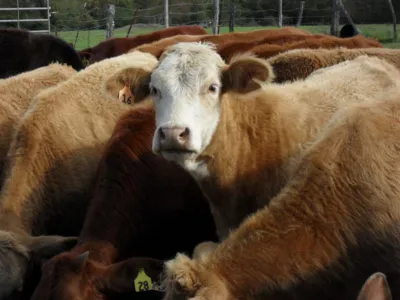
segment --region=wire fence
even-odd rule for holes
[[[57,2],[51,5],[51,32],[73,44],[78,49],[93,46],[106,39],[109,19],[109,9],[107,5],[103,7],[89,7],[83,0],[69,0],[67,5],[61,5]],[[116,4],[113,18],[112,37],[126,37],[130,28],[129,36],[148,33],[165,27],[164,5],[155,5],[150,7],[140,8],[132,6],[127,7]],[[230,2],[221,0],[219,19],[219,33],[229,32],[229,25],[232,17],[234,21],[234,31],[245,31],[257,29],[278,27],[279,9],[276,1],[276,8],[259,5],[251,9],[240,7],[233,8]],[[169,3],[169,26],[186,25],[202,25],[207,31],[212,32],[211,26],[213,17],[213,2],[209,0],[198,2]],[[387,11],[385,22],[374,24],[367,20],[359,19],[355,21],[362,34],[379,40],[389,47],[396,47],[400,48],[400,44],[393,42],[393,26],[390,13],[386,0],[376,0],[381,4],[374,10]],[[330,34],[331,13],[331,7],[316,8],[307,6],[305,1],[301,27],[314,33]],[[282,12],[283,26],[293,26],[298,22],[299,7],[283,8]],[[40,12],[32,12],[30,17],[40,17]],[[15,26],[15,24],[0,23],[0,26]],[[341,25],[345,24],[347,19],[341,17]],[[36,24],[34,29],[40,29],[40,24]]]

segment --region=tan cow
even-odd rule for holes
[[[78,235],[81,228],[90,195],[91,185],[104,146],[110,136],[119,117],[128,110],[131,106],[106,98],[105,92],[117,95],[107,81],[113,73],[125,72],[128,66],[137,68],[138,72],[145,70],[149,73],[158,61],[153,56],[139,52],[133,52],[93,64],[60,85],[44,90],[33,99],[31,107],[24,116],[18,128],[10,148],[10,161],[6,173],[4,185],[0,200],[0,298],[4,297],[14,290],[21,288],[26,266],[31,256],[48,258],[71,247],[77,239],[58,236],[48,236],[45,234]]]
[[[368,277],[372,270],[386,274],[393,299],[400,299],[400,258],[398,254],[400,229],[400,139],[400,91],[392,89],[366,101],[352,104],[336,112],[300,156],[293,169],[293,173],[284,189],[263,208],[245,218],[238,228],[232,231],[227,238],[202,260],[191,259],[180,253],[176,258],[167,262],[166,299],[185,298],[206,300],[261,299],[284,299],[315,300],[319,299],[346,300],[355,299],[362,282]],[[388,299],[389,295],[382,294]]]
[[[245,56],[239,57],[229,65],[225,64],[210,45],[198,43],[181,43],[171,47],[167,53],[162,57],[158,66],[152,73],[150,86],[155,100],[157,128],[153,143],[153,151],[179,163],[197,178],[210,199],[215,215],[221,237],[225,237],[229,230],[238,226],[245,216],[264,206],[286,183],[291,170],[290,163],[305,145],[313,139],[322,125],[326,123],[335,111],[351,103],[372,99],[384,90],[397,87],[400,81],[399,72],[395,67],[379,59],[363,57],[328,68],[319,70],[320,74],[305,80],[283,85],[277,84],[268,84],[268,88],[260,89],[259,81],[269,81],[274,77],[270,65],[263,60]],[[232,96],[240,100],[231,100]],[[241,129],[248,132],[242,134]]]
[[[28,107],[32,99],[36,94],[45,89],[56,85],[61,82],[66,80],[73,76],[77,72],[71,67],[66,65],[56,64],[50,64],[50,65],[26,72],[4,79],[0,80],[0,122],[1,126],[0,143],[0,172],[1,174],[4,162],[12,137],[14,131],[17,124]]]
[[[400,70],[400,49],[375,48],[349,49],[340,47],[335,49],[301,49],[291,50],[267,59],[267,61],[273,68],[275,76],[274,82],[280,83],[305,78],[311,74],[315,70],[334,65],[346,60],[350,60],[362,55],[374,56],[382,58],[391,63]]]
[[[155,103],[157,128],[153,139],[153,151],[181,165],[194,176],[209,199],[220,236],[236,242],[236,234],[229,235],[229,231],[237,228],[246,217],[259,209],[267,213],[265,206],[279,193],[293,175],[297,161],[307,147],[313,144],[315,139],[336,112],[355,104],[367,102],[382,97],[382,93],[395,94],[400,90],[400,72],[392,65],[378,58],[363,56],[317,71],[305,80],[282,85],[272,84],[265,86],[260,83],[272,78],[270,65],[260,59],[242,56],[227,66],[210,45],[198,43],[181,43],[171,47],[161,58],[158,66],[151,75],[150,87]],[[261,257],[245,252],[249,259],[244,259],[238,250],[231,250],[238,258],[229,270],[226,279],[238,283],[250,293],[258,291],[258,284],[270,286],[261,273],[276,274],[273,280],[278,283],[281,274],[277,266],[271,269],[256,261]],[[170,278],[174,283],[174,276],[179,276],[179,269],[182,265],[183,287],[192,285],[186,281],[186,267],[193,263],[180,257],[169,263]],[[229,253],[228,248],[236,249],[227,241],[225,246],[218,247],[209,257],[214,257],[214,253]],[[244,261],[255,271],[246,276]],[[297,276],[288,264],[287,274],[293,278]],[[279,256],[274,262],[283,264],[285,257]],[[321,251],[321,255],[327,252],[317,248],[309,253]],[[250,251],[240,241],[237,246]],[[288,249],[300,249],[290,246],[288,241]],[[213,274],[208,265],[205,270]],[[246,240],[247,230],[242,236]],[[316,261],[323,267],[323,261]],[[226,299],[208,297],[205,299]],[[252,286],[250,279],[257,284]],[[198,278],[193,276],[194,284]],[[271,232],[265,228],[265,234]]]

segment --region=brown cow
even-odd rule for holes
[[[128,52],[131,49],[143,44],[154,42],[164,38],[182,34],[191,35],[200,35],[207,34],[207,31],[202,26],[186,25],[181,26],[177,26],[159,30],[150,33],[124,38],[111,38],[101,42],[98,45],[79,51],[79,54],[83,60],[88,60],[89,65],[107,58],[115,57]]]
[[[297,36],[297,38],[291,37],[282,38],[281,42],[275,42],[272,40],[264,39],[266,40],[253,43],[233,42],[221,46],[217,46],[217,51],[224,60],[228,62],[232,59],[232,57],[240,53],[247,52],[253,53],[260,57],[267,58],[292,49],[309,48],[317,49],[320,48],[330,48],[343,47],[352,49],[353,48],[370,48],[374,47],[379,48],[384,48],[384,46],[376,40],[359,35],[351,38],[342,38],[326,35],[313,35],[302,38],[301,36]]]
[[[104,96],[104,81],[109,78],[109,74],[130,66],[150,72],[158,61],[150,55],[140,52],[135,52],[109,59],[92,65],[56,86],[47,89],[36,95],[28,111],[24,116],[17,129],[10,147],[8,164],[6,169],[3,189],[0,195],[0,275],[0,299],[14,290],[21,288],[27,264],[33,256],[48,257],[70,248],[75,239],[62,238],[61,236],[78,236],[81,229],[96,169],[106,142],[110,137],[117,121],[130,107]]]
[[[311,33],[307,32],[307,31],[292,27],[286,27],[278,29],[271,29],[257,30],[245,32],[236,32],[220,34],[221,35],[208,34],[197,36],[182,35],[163,39],[159,41],[139,46],[131,50],[136,50],[151,54],[158,58],[160,57],[166,48],[180,42],[209,42],[220,46],[234,42],[242,43],[255,42],[270,39],[278,43],[280,39],[285,39],[285,36],[290,36],[290,39],[300,39],[312,37]]]
[[[400,72],[394,66],[379,58],[364,56],[316,71],[305,80],[284,84],[269,84],[264,88],[262,82],[271,77],[271,68],[264,60],[242,57],[227,66],[211,46],[199,43],[181,43],[171,47],[164,55],[151,75],[150,87],[155,103],[157,128],[153,140],[153,151],[180,164],[195,177],[210,202],[220,237],[226,239],[202,260],[192,260],[181,254],[167,264],[167,283],[169,294],[174,295],[177,287],[195,299],[254,299],[258,296],[265,299],[320,299],[327,295],[332,299],[355,299],[359,287],[369,274],[376,270],[387,273],[395,295],[400,296],[400,263],[395,253],[400,246],[397,237],[400,233],[400,206],[395,204],[400,196],[400,173],[397,162],[400,158],[400,141],[396,138],[400,133],[400,106],[375,104],[376,99],[385,99],[399,94],[400,88]],[[377,122],[368,123],[362,113],[375,112],[381,109],[386,112]],[[334,133],[343,134],[344,139],[337,140]],[[335,123],[338,128],[329,135]],[[360,112],[352,110],[352,106],[360,108]]]
[[[341,47],[334,49],[302,49],[290,50],[281,54],[272,57],[266,60],[272,67],[275,75],[274,82],[281,83],[288,81],[293,81],[297,79],[303,79],[307,77],[316,70],[337,64],[346,60],[350,60],[362,55],[376,56],[390,62],[400,70],[400,49],[375,48],[349,49]]]
[[[191,253],[196,245],[205,240],[217,240],[214,222],[207,202],[193,178],[177,165],[153,154],[150,146],[155,127],[153,103],[150,99],[136,105],[118,121],[99,166],[96,187],[79,241],[79,245],[70,251],[54,257],[43,266],[43,278],[32,300],[71,299],[105,299],[108,294],[134,291],[133,281],[134,277],[128,277],[124,274],[98,272],[98,269],[107,268],[112,263],[126,259],[132,256],[144,256],[164,260],[172,258],[177,251]],[[89,259],[80,261],[80,256],[89,251]],[[127,282],[118,284],[103,284],[109,282]],[[182,235],[186,229],[189,234]]]

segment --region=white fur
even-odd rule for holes
[[[188,170],[196,170],[200,165],[194,161],[209,143],[216,129],[219,119],[219,91],[221,86],[220,73],[225,64],[212,45],[204,43],[192,42],[194,43],[178,43],[169,48],[165,57],[161,59],[159,66],[152,72],[150,87],[157,92],[154,95],[156,113],[156,130],[153,140],[153,152],[160,153],[167,159],[176,161]],[[159,141],[159,128],[166,125],[188,127],[190,131],[190,140],[187,148],[195,152],[192,154],[184,153],[180,154],[160,152]],[[210,85],[217,87],[215,92],[209,92]],[[201,176],[205,176],[207,172],[203,170]]]

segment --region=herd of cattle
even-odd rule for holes
[[[400,50],[388,49],[375,40],[359,35],[344,38],[312,33],[292,27],[239,33],[209,34],[200,26],[178,26],[128,38],[112,38],[78,52],[68,43],[54,36],[15,29],[0,29],[0,108],[2,132],[0,139],[0,300],[79,300],[134,299],[253,300],[257,299],[294,300],[400,300],[400,147]]]

